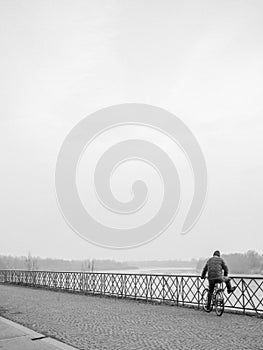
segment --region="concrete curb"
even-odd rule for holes
[[[0,316],[0,322],[1,322],[22,332],[32,339],[36,338],[40,338],[42,343],[44,342],[50,345],[50,346],[54,346],[54,350],[56,349],[67,350],[78,350],[77,348],[73,347],[55,339],[54,338],[46,337],[42,334],[28,328],[22,325],[10,320]]]

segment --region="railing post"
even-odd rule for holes
[[[124,275],[121,275],[121,295],[123,299],[124,291]]]
[[[112,296],[114,289],[114,278],[112,273],[111,276],[111,286],[110,293]]]
[[[181,282],[181,288],[182,300],[182,304],[184,307],[184,278],[182,275]]]
[[[164,280],[164,276],[162,276],[162,299],[164,302],[165,298],[165,291]]]
[[[198,309],[200,308],[200,281],[198,276],[197,278],[197,295]]]
[[[124,292],[124,296],[127,297],[127,275],[124,275],[124,289],[125,287]]]
[[[244,291],[245,293],[244,282],[243,277],[241,278],[242,288],[242,300],[243,314],[245,314],[245,298]]]
[[[103,285],[103,276],[101,273],[100,278],[100,295],[102,295]]]
[[[33,271],[32,274],[32,282],[34,288],[35,286],[35,271]]]
[[[152,284],[152,276],[150,276],[150,298],[152,302],[153,297]]]
[[[145,276],[145,293],[146,301],[148,301],[148,279],[146,274]]]
[[[94,277],[95,277],[94,273],[92,273],[92,291],[94,295],[95,293],[95,281]]]
[[[134,276],[134,296],[136,300],[137,292],[137,284],[136,273]]]
[[[103,274],[103,285],[102,294],[106,295],[105,294],[105,274]]]

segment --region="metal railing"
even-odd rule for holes
[[[207,282],[203,280],[197,275],[165,275],[143,274],[113,273],[60,272],[42,271],[6,270],[0,270],[0,283],[68,291],[86,294],[92,294],[114,296],[125,298],[141,299],[147,301],[157,301],[168,302],[177,305],[189,305],[201,307],[201,296],[204,289],[207,285]],[[225,308],[234,311],[238,311],[245,314],[252,313],[263,316],[263,277],[247,277],[232,276],[232,284],[237,286],[235,292],[229,295],[225,292]]]

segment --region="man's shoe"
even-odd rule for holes
[[[229,291],[228,289],[228,294],[233,293],[237,287],[235,286],[233,286]]]
[[[207,305],[204,307],[204,310],[207,312],[211,312],[212,308],[211,309],[211,304],[209,308]]]

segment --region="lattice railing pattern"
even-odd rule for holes
[[[93,294],[106,295],[156,301],[157,300],[171,303],[179,305],[192,305],[201,306],[201,297],[203,290],[207,285],[206,281],[200,279],[200,276],[194,275],[164,275],[142,274],[114,273],[102,273],[68,272],[36,271],[8,270],[0,270],[0,283],[5,283],[33,287],[38,287],[52,289],[56,289],[89,294]],[[234,276],[231,283],[237,287],[234,293],[229,295],[225,292],[225,307],[231,310],[238,310],[244,313],[255,313],[263,316],[263,277],[240,277]]]

